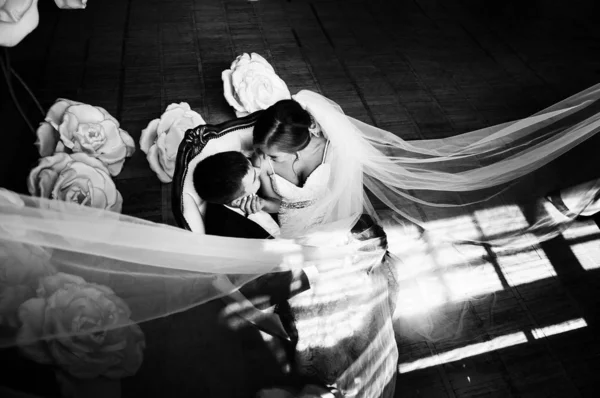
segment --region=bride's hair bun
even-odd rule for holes
[[[314,122],[309,114],[298,102],[291,100],[282,100],[263,111],[256,123],[253,132],[253,141],[256,146],[275,147],[280,151],[288,153],[295,153],[307,147],[311,139],[311,134],[310,129]]]

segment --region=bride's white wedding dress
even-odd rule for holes
[[[398,355],[392,323],[392,304],[388,299],[396,289],[394,273],[386,251],[385,239],[382,230],[367,221],[353,230],[336,234],[332,231],[325,236],[304,237],[303,242],[319,245],[338,246],[353,244],[362,254],[335,271],[323,273],[311,283],[311,289],[289,300],[297,338],[295,357],[296,372],[301,375],[338,388],[346,397],[367,398],[391,398],[394,392],[395,372]],[[322,223],[325,216],[325,208],[318,203],[326,199],[331,176],[331,166],[328,162],[329,158],[336,156],[327,139],[321,163],[314,169],[301,186],[296,185],[276,173],[269,158],[270,178],[273,190],[283,200],[279,216],[282,238],[296,238],[302,236],[311,228]]]
[[[330,141],[328,140],[325,145],[324,153],[321,162],[307,178],[302,186],[296,185],[276,173],[271,161],[268,157],[268,161],[271,171],[269,174],[273,190],[282,199],[281,209],[279,213],[279,220],[281,231],[281,237],[286,238],[292,238],[300,236],[309,228],[322,222],[324,215],[314,211],[314,205],[326,195],[331,173],[331,166],[326,162]]]

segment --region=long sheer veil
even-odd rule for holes
[[[320,203],[314,211],[326,213],[326,226],[341,220],[352,220],[354,215],[364,209],[381,222],[394,223],[391,219],[407,221],[427,230],[426,222],[429,213],[439,207],[466,209],[472,204],[484,202],[496,196],[520,178],[542,167],[600,131],[600,84],[564,100],[530,117],[443,139],[406,141],[392,133],[365,123],[346,115],[336,103],[312,91],[302,91],[293,97],[311,113],[331,143],[332,163],[332,179],[328,198]],[[526,232],[538,230],[537,239],[543,239],[552,236],[552,230],[560,227],[559,222],[546,218],[539,221]],[[445,193],[468,193],[471,200],[462,202]],[[440,193],[435,201],[426,198],[433,196],[424,194],[432,191]],[[460,239],[451,234],[444,236],[446,240]]]
[[[126,314],[106,324],[82,328],[72,328],[68,325],[54,325],[35,335],[15,328],[13,333],[0,333],[0,348],[18,345],[30,345],[42,340],[71,337],[112,328],[118,328],[167,316],[229,294],[260,275],[342,260],[347,254],[344,248],[321,248],[301,245],[289,240],[270,240],[227,238],[201,234],[116,213],[59,201],[20,195],[0,188],[0,258],[2,265],[0,276],[0,327],[18,325],[15,319],[26,316],[27,306],[18,306],[29,299],[46,298],[44,313],[66,310],[55,300],[72,285],[95,288],[113,304],[125,302]]]
[[[16,303],[42,296],[47,298],[44,309],[46,314],[56,310],[58,289],[52,277],[39,285],[40,278],[59,273],[74,275],[80,279],[68,281],[71,285],[105,286],[101,294],[120,297],[128,310],[113,324],[111,318],[99,330],[160,318],[225,295],[262,274],[343,260],[352,254],[347,247],[326,247],[331,240],[318,238],[321,233],[346,233],[360,214],[366,211],[384,223],[397,216],[426,228],[423,216],[413,205],[418,204],[426,208],[465,206],[465,203],[433,202],[419,197],[419,191],[462,192],[481,192],[481,201],[497,194],[510,182],[541,167],[600,130],[600,84],[565,100],[529,118],[445,139],[407,142],[387,131],[373,127],[345,115],[337,104],[314,92],[302,91],[294,97],[313,115],[332,144],[332,177],[328,197],[315,206],[326,215],[323,222],[295,241],[240,239],[203,235],[110,212],[57,201],[18,195],[6,190],[0,190],[0,252],[3,268],[0,277],[0,323],[10,324],[12,318],[24,316]],[[94,331],[94,326],[70,327],[54,324],[37,334],[17,332],[0,334],[0,347],[35,343],[52,337],[65,338]]]

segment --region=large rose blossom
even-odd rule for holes
[[[108,287],[90,283],[77,276],[61,273],[41,279],[36,298],[29,300],[22,304],[19,310],[19,318],[22,324],[17,337],[17,343],[28,357],[40,363],[55,365],[74,377],[85,379],[90,379],[102,376],[115,379],[130,376],[136,373],[142,363],[145,338],[140,328],[130,320],[131,313],[126,303],[122,300]]]
[[[87,5],[87,0],[54,0],[57,6],[62,9],[85,9]]]
[[[39,22],[38,0],[0,0],[0,46],[12,47],[16,45],[25,37],[37,27]]]
[[[222,72],[222,78],[224,85],[224,95],[226,100],[234,109],[238,118],[259,110],[263,110],[274,104],[280,100],[292,98],[286,84],[276,73],[272,66],[261,56],[255,53],[248,54],[244,53],[236,58],[229,69]]]
[[[119,122],[103,108],[65,99],[58,99],[48,111],[45,121],[41,123],[37,131],[37,145],[41,157],[49,156],[57,152],[77,153],[83,152],[95,157],[104,163],[112,176],[118,175],[122,169],[126,157],[131,156],[135,150],[135,143],[129,134],[120,128]]]
[[[17,310],[22,303],[35,296],[40,278],[53,274],[55,270],[50,264],[51,252],[38,246],[8,241],[0,241],[0,325],[17,326]]]
[[[123,199],[111,178],[108,170],[102,162],[83,153],[75,153],[70,155],[65,153],[57,153],[57,154],[40,159],[39,164],[29,173],[28,186],[29,193],[33,196],[56,199],[96,208],[111,210],[117,212],[121,211]]]
[[[157,175],[161,182],[168,183],[172,181],[178,149],[186,131],[206,122],[203,119],[199,114],[192,110],[187,103],[183,102],[182,103],[169,105],[159,119],[152,120],[142,132],[140,139],[140,149],[147,154],[147,159],[151,168]]]

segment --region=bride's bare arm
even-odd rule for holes
[[[274,192],[269,174],[270,170],[269,171],[265,158],[255,153],[252,158],[253,165],[260,168],[261,172],[259,177],[261,184],[259,191],[259,195],[262,200],[261,202],[263,211],[270,213],[278,213],[281,205],[281,198]]]

